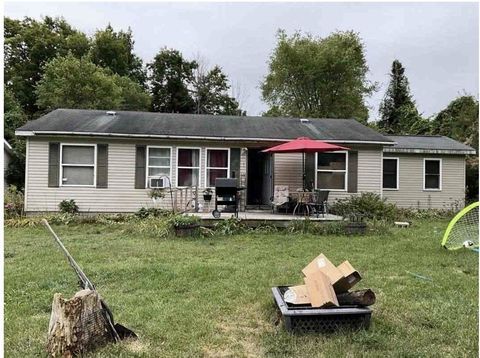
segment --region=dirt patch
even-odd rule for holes
[[[264,350],[262,344],[261,336],[268,332],[274,331],[274,326],[265,317],[260,304],[255,304],[248,306],[243,306],[241,311],[233,313],[228,317],[224,317],[217,323],[218,335],[222,337],[218,345],[204,347],[203,352],[206,357],[258,357],[264,355]]]
[[[148,343],[143,341],[139,339],[129,339],[124,342],[126,348],[130,351],[134,353],[141,353],[148,352],[150,347]]]

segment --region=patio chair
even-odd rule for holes
[[[311,207],[315,210],[314,211],[317,218],[318,218],[321,213],[324,218],[326,213],[327,215],[328,213],[328,203],[329,191],[324,191],[316,190],[314,195],[310,196],[313,200],[307,204]]]
[[[280,207],[284,207],[288,205],[290,199],[289,198],[289,188],[288,186],[280,185],[275,185],[274,187],[274,191],[272,199],[272,213],[275,213]]]

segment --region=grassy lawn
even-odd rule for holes
[[[58,226],[54,228],[110,306],[117,321],[134,330],[140,337],[138,341],[111,345],[96,352],[99,357],[163,357],[236,356],[314,357],[361,356],[375,357],[394,356],[421,356],[442,357],[477,356],[478,326],[478,254],[468,251],[450,252],[438,246],[447,221],[417,222],[411,229],[394,229],[388,234],[359,237],[325,236],[251,233],[243,235],[194,239],[156,239],[123,234],[119,228],[98,225]],[[5,356],[30,357],[43,356],[53,293],[60,292],[69,298],[77,291],[76,278],[59,249],[44,228],[5,229]],[[371,288],[377,293],[377,303],[373,306],[372,325],[368,331],[340,333],[325,335],[291,335],[286,333],[282,325],[275,325],[276,313],[270,290],[273,285],[293,284],[302,282],[301,268],[322,251],[336,264],[347,258],[363,275],[363,279],[355,288]],[[407,272],[428,276],[432,281],[419,279]]]

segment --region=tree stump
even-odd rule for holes
[[[86,289],[77,292],[73,298],[68,300],[63,299],[62,295],[57,292],[54,296],[48,332],[47,352],[51,357],[72,357],[94,349],[112,341],[112,337],[108,323],[98,293],[91,290]]]

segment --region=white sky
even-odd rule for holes
[[[130,3],[126,2],[92,3],[58,3],[34,2],[12,3],[6,2],[5,7],[5,16],[16,18],[27,16],[38,18],[45,15],[62,16],[76,28],[90,35],[110,23],[116,30],[131,27],[135,41],[135,52],[148,63],[162,46],[179,49],[188,59],[200,54],[212,64],[220,64],[233,83],[241,87],[243,107],[251,115],[261,114],[267,107],[261,100],[259,85],[267,70],[267,61],[275,45],[275,35],[278,28],[283,28],[290,34],[296,29],[323,37],[336,30],[353,30],[359,32],[365,44],[367,61],[370,68],[369,79],[380,83],[380,90],[367,101],[371,107],[370,119],[378,118],[378,105],[384,94],[388,81],[388,75],[392,61],[397,57],[406,68],[412,92],[420,111],[429,116],[443,109],[453,98],[465,92],[478,98],[479,60],[479,5],[475,3],[235,3]]]

